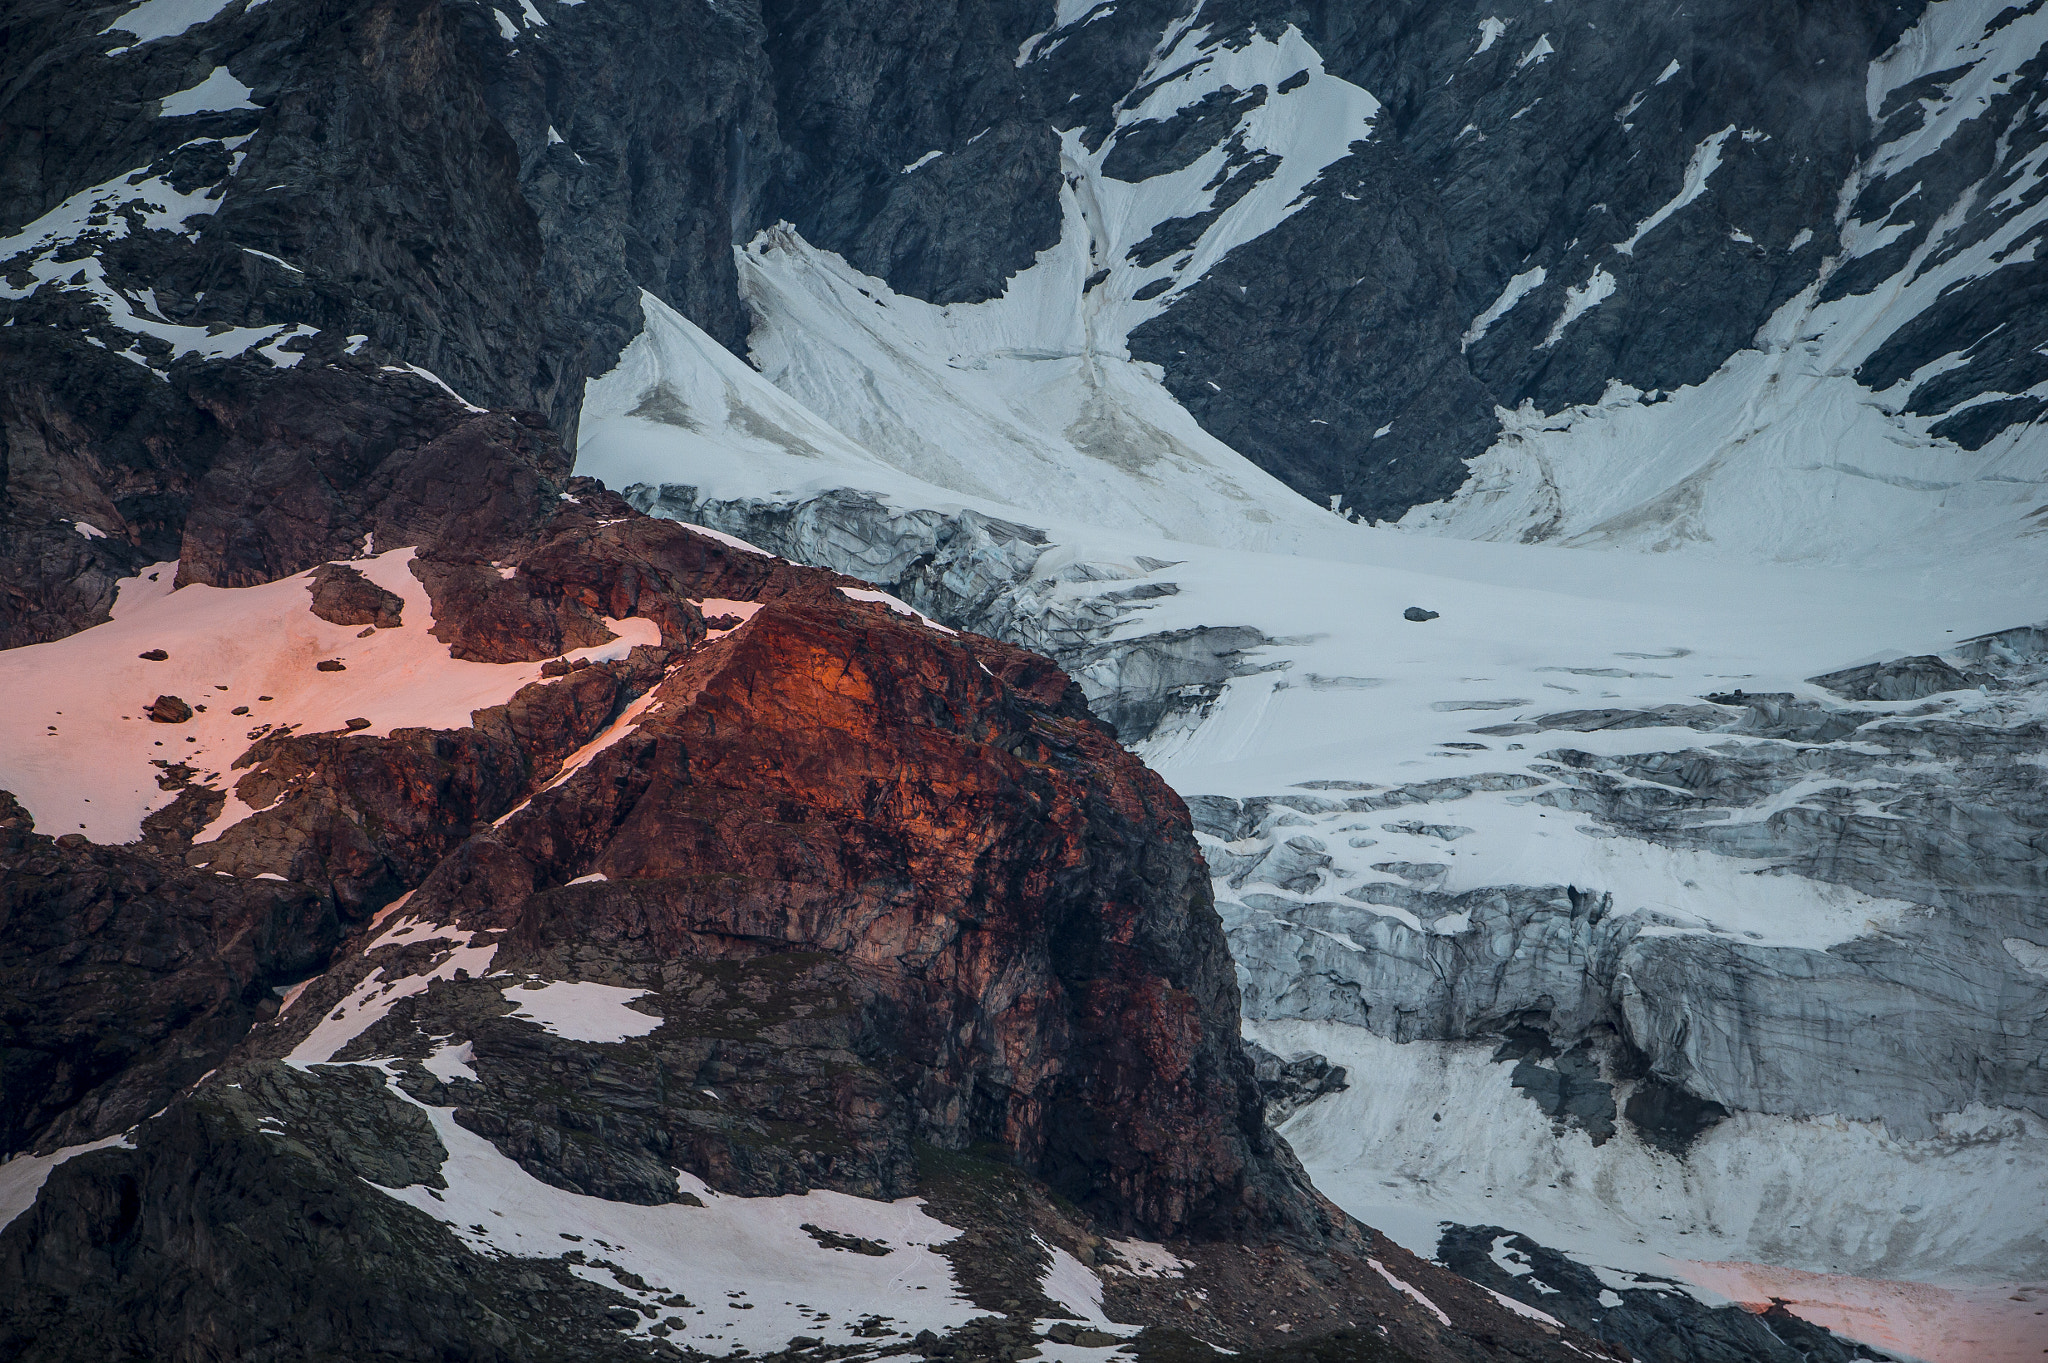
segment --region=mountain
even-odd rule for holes
[[[2048,307],[2041,306],[2048,14],[2039,3],[1276,5],[1250,0],[985,5],[416,0],[13,0],[0,19],[0,515],[5,1008],[0,1333],[25,1358],[682,1355],[1288,1357],[2009,1360],[2039,1356],[2048,1205],[2048,609]]]

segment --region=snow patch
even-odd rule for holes
[[[1546,268],[1539,266],[1513,276],[1492,303],[1474,318],[1460,341],[1461,350],[1465,350],[1482,338],[1496,321],[1507,313],[1525,296],[1545,283],[1547,276]]]
[[[859,602],[885,605],[893,612],[913,618],[927,627],[947,635],[956,635],[957,631],[942,625],[890,594],[876,590],[840,587],[839,592],[849,599]]]
[[[1517,62],[1515,70],[1519,72],[1531,65],[1540,63],[1556,52],[1545,33],[1539,37]]]
[[[445,381],[431,371],[416,364],[388,365],[382,367],[385,372],[404,373],[409,372],[431,383],[442,390],[466,410],[475,413],[485,413],[488,409],[470,402],[459,394]]]
[[[253,90],[239,81],[224,67],[217,66],[198,84],[164,97],[160,103],[160,117],[176,117],[208,112],[219,112],[260,108],[250,98]]]
[[[234,0],[145,0],[105,26],[100,33],[120,31],[132,34],[138,45],[163,37],[179,35],[190,28],[210,21],[230,5]]]
[[[1698,199],[1705,191],[1709,179],[1719,164],[1723,148],[1729,137],[1737,130],[1731,125],[1701,141],[1690,158],[1679,193],[1639,223],[1628,239],[1614,246],[1614,252],[1631,256],[1642,238],[1682,209]]]
[[[728,547],[764,557],[775,558],[774,554],[731,534],[709,527],[693,524],[686,524],[687,529]],[[723,602],[728,606],[751,606],[757,609],[759,603],[739,602]]]
[[[1513,1313],[1560,1329],[1564,1328],[1563,1323],[1556,1318],[1532,1306],[1490,1288],[1484,1288],[1499,1304]],[[1617,1296],[1614,1305],[1621,1305],[1621,1299]]]
[[[862,1321],[879,1317],[895,1332],[948,1331],[981,1313],[959,1293],[948,1261],[933,1251],[960,1233],[925,1214],[918,1198],[884,1203],[821,1190],[798,1196],[747,1198],[721,1195],[691,1175],[678,1174],[678,1188],[704,1205],[639,1206],[571,1193],[540,1182],[489,1143],[455,1122],[453,1109],[423,1108],[450,1157],[441,1168],[449,1187],[431,1191],[422,1185],[380,1190],[443,1223],[476,1252],[556,1259],[578,1247],[646,1282],[644,1290],[596,1263],[574,1265],[572,1271],[654,1309],[628,1329],[642,1336],[664,1317],[677,1321],[669,1342],[713,1356],[780,1351],[801,1334],[835,1345],[863,1345]],[[879,1242],[891,1251],[881,1256],[837,1252],[815,1240],[805,1225]],[[668,1308],[664,1299],[679,1294],[695,1306]]]
[[[1388,1284],[1413,1299],[1438,1318],[1443,1325],[1450,1326],[1452,1322],[1447,1314],[1422,1292],[1390,1272],[1379,1260],[1368,1258],[1367,1262]]]
[[[1583,284],[1567,287],[1565,303],[1559,315],[1539,349],[1550,349],[1556,345],[1570,325],[1613,294],[1616,289],[1616,279],[1604,269],[1596,266],[1593,272]]]
[[[629,1008],[627,1003],[647,995],[652,991],[581,982],[530,982],[506,987],[502,992],[507,1001],[516,1005],[513,1017],[535,1022],[550,1034],[578,1042],[612,1044],[655,1031],[665,1019]]]
[[[330,1062],[339,1051],[384,1017],[403,999],[423,992],[436,980],[453,979],[459,971],[477,977],[486,974],[497,949],[495,944],[478,946],[473,935],[469,943],[440,953],[434,965],[426,973],[386,980],[382,966],[373,970],[286,1055],[284,1062],[302,1070]]]
[[[51,1171],[64,1162],[90,1151],[111,1147],[134,1148],[131,1131],[92,1142],[61,1148],[43,1156],[24,1152],[0,1163],[0,1231],[33,1205]]]
[[[271,262],[293,273],[303,275],[305,271],[273,254],[252,248],[242,247],[243,252]],[[351,338],[352,342],[358,338]]]
[[[754,601],[744,601],[714,598],[693,601],[707,621],[727,617],[734,617],[742,624],[746,623],[761,609],[762,603]],[[737,625],[727,629],[707,630],[707,640],[715,640],[723,638],[737,629]]]
[[[1106,1239],[1104,1243],[1122,1260],[1121,1265],[1112,1265],[1107,1271],[1148,1278],[1183,1278],[1187,1269],[1194,1267],[1192,1262],[1180,1258],[1160,1244],[1133,1239],[1129,1240]]]
[[[2048,979],[2048,948],[2025,939],[2008,937],[2002,940],[2003,949],[2027,972]]]
[[[1049,1243],[1034,1233],[1033,1238],[1049,1257],[1049,1265],[1040,1281],[1040,1290],[1046,1298],[1062,1306],[1093,1328],[1120,1335],[1136,1334],[1138,1327],[1113,1322],[1106,1316],[1103,1301],[1104,1288],[1101,1279],[1067,1251]]]
[[[473,1068],[474,1054],[473,1043],[465,1041],[456,1046],[443,1037],[432,1053],[422,1062],[425,1069],[445,1084],[460,1078],[474,1082],[479,1078]]]
[[[563,785],[599,754],[638,728],[639,723],[660,701],[660,687],[655,687],[634,700],[602,731],[570,755],[555,776],[512,809],[494,821],[493,827],[502,827],[527,809],[535,797]]]

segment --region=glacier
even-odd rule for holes
[[[1737,1262],[1851,1282],[1934,1283],[1963,1333],[1912,1334],[1899,1310],[1801,1306],[1853,1335],[1946,1358],[2031,1328],[1984,1286],[2048,1280],[2048,982],[2029,964],[2048,943],[2043,746],[2048,729],[2048,548],[2037,511],[2048,446],[2038,425],[1965,451],[1905,406],[1920,373],[1873,391],[1855,373],[1892,333],[2039,224],[2039,196],[1959,250],[1932,237],[1878,289],[1824,301],[1827,270],[1707,381],[1667,394],[1613,386],[1599,403],[1546,414],[1525,404],[1455,497],[1376,527],[1310,504],[1201,429],[1122,343],[1146,276],[1124,264],[1091,286],[1105,222],[1124,243],[1199,207],[1183,181],[1122,186],[1077,154],[1062,196],[1068,231],[995,301],[939,307],[898,293],[782,224],[735,251],[753,323],[749,367],[648,294],[643,333],[586,392],[578,468],[625,489],[634,504],[875,581],[930,617],[1048,652],[1190,804],[1238,962],[1248,1034],[1280,1053],[1315,1051],[1350,1069],[1353,1088],[1296,1111],[1284,1126],[1326,1193],[1427,1256],[1447,1224],[1512,1225],[1609,1273],[1670,1275],[1717,1302]],[[1961,30],[1947,4],[1872,68],[1872,100],[1950,60]],[[1859,166],[1835,224],[1841,267],[1878,248],[1849,211],[1858,186],[1940,146],[1924,129]],[[1311,163],[1323,152],[1275,134],[1273,153]]]

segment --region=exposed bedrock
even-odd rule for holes
[[[1179,802],[1089,717],[1062,673],[1012,647],[944,635],[875,607],[798,590],[663,675],[639,724],[430,873],[405,906],[406,916],[472,931],[505,931],[494,966],[546,978],[598,979],[676,996],[675,1015],[724,1013],[748,996],[758,1021],[736,1035],[710,1022],[646,1044],[644,1063],[612,1062],[587,1094],[513,1057],[468,1119],[543,1176],[610,1197],[652,1198],[673,1163],[738,1192],[769,1193],[826,1185],[883,1197],[912,1192],[911,1142],[997,1141],[1077,1201],[1156,1232],[1312,1223],[1320,1214],[1256,1119],[1260,1100],[1234,1036],[1235,982]],[[491,1030],[466,1023],[458,1000],[503,986],[455,981],[358,1042],[474,1032],[481,1074],[498,1075]],[[304,1015],[314,1021],[377,957],[315,985]],[[705,542],[682,528],[638,521],[691,545]]]

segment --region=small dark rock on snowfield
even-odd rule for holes
[[[403,599],[364,577],[357,569],[343,563],[326,563],[313,572],[309,586],[312,597],[311,610],[318,617],[335,624],[367,626],[373,628],[398,628],[401,623]]]

